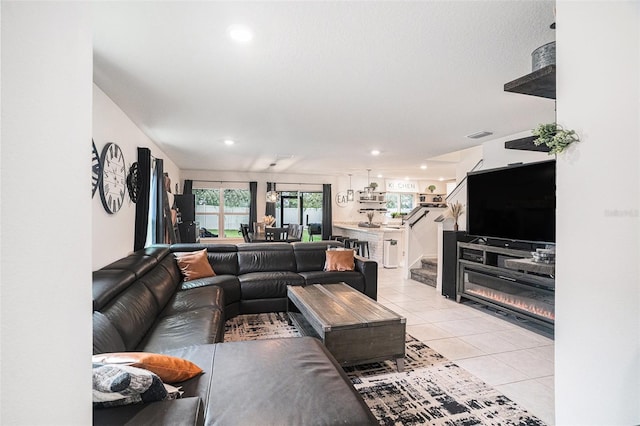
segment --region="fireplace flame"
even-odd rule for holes
[[[548,320],[554,321],[555,317],[555,310],[553,305],[541,300],[537,300],[523,295],[510,294],[487,287],[467,284],[465,287],[465,292],[472,294],[497,303],[529,313]]]

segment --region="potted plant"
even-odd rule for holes
[[[367,214],[368,222],[370,226],[372,225],[372,221],[375,214],[375,212],[371,211],[369,212],[367,212]]]
[[[458,222],[459,217],[464,213],[464,208],[462,204],[460,202],[456,201],[448,206],[448,215],[454,219],[454,231],[458,231],[459,227]]]
[[[534,141],[535,146],[544,145],[550,148],[549,155],[560,153],[566,149],[571,143],[579,141],[579,137],[574,130],[568,130],[554,122],[555,123],[541,124],[532,131],[533,135],[538,137]]]
[[[436,186],[432,184],[433,185],[429,185],[427,188],[432,194],[436,188]]]
[[[372,188],[372,191],[375,191],[378,186],[379,185],[375,182],[371,182],[369,185],[370,188]]]

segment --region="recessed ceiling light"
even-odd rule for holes
[[[226,140],[224,140],[224,144],[230,146],[230,145],[234,145],[235,143],[235,141],[228,139]]]
[[[421,164],[420,169],[425,170],[427,169],[427,165],[422,165]]]
[[[372,155],[376,156],[380,154],[380,151],[378,150],[372,150],[371,152],[371,156]]]
[[[444,181],[444,179],[445,178],[441,177],[440,176],[439,181]]]
[[[384,176],[382,174],[378,174],[377,177],[377,178],[381,178]]]
[[[241,43],[246,43],[250,42],[253,38],[253,34],[251,30],[247,27],[239,25],[234,25],[229,27],[228,33],[232,40]]]

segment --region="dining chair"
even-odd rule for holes
[[[249,225],[247,224],[240,224],[240,230],[243,237],[243,240],[246,242],[250,242],[249,231]]]

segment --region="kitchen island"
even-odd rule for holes
[[[333,234],[356,239],[368,242],[371,259],[377,261],[379,265],[383,265],[383,246],[385,240],[393,239],[397,241],[398,255],[395,261],[385,262],[388,264],[403,266],[404,254],[404,240],[405,228],[399,224],[397,225],[387,225],[381,224],[379,228],[360,227],[356,224],[342,223],[333,223]]]

